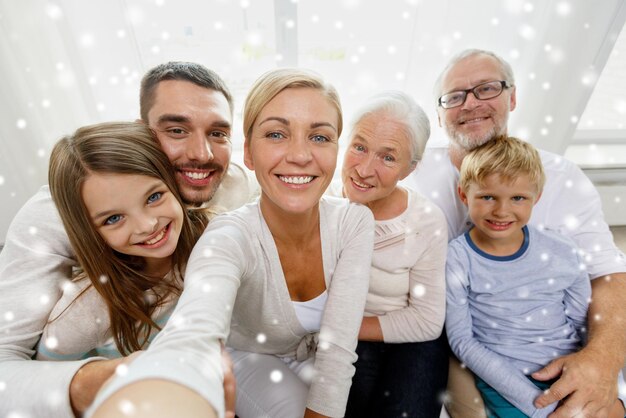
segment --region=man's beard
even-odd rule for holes
[[[498,136],[506,134],[507,130],[508,115],[499,123],[495,123],[490,129],[485,132],[479,133],[471,133],[467,134],[456,129],[456,125],[452,124],[445,125],[445,129],[450,140],[463,150],[469,152],[491,140]]]
[[[213,180],[208,188],[205,186],[194,186],[187,183],[177,183],[183,202],[190,206],[201,206],[211,201],[218,189],[223,179],[225,171],[225,167],[220,164],[211,162],[204,164],[185,164],[174,167],[178,175],[185,176],[181,173],[186,169],[213,170],[210,176],[220,178]]]

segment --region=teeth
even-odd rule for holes
[[[362,183],[354,179],[351,180],[359,187],[364,188],[369,188],[373,187],[373,186]]]
[[[481,121],[487,118],[485,117],[480,117],[476,118],[464,120],[462,123],[464,123],[462,124],[475,122],[477,121]]]
[[[143,242],[143,244],[151,245],[156,243],[158,242],[164,237],[166,228],[163,228],[159,234],[154,238],[150,240]]]
[[[211,173],[205,172],[183,172],[184,175],[192,179],[203,179],[207,178],[210,174]]]
[[[280,180],[286,183],[293,184],[306,184],[311,182],[314,178],[313,176],[279,176]]]
[[[503,222],[489,221],[493,224],[497,226],[504,226],[510,224],[510,222]]]

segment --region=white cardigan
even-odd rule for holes
[[[135,367],[130,367],[128,375],[108,387],[105,393],[111,393],[123,385],[140,378],[157,377],[181,382],[212,401],[222,395],[208,392],[221,386],[221,374],[202,372],[218,366],[205,363],[198,365],[204,353],[219,351],[219,342],[230,333],[227,344],[236,349],[302,359],[315,355],[315,376],[311,384],[307,404],[307,408],[331,417],[343,417],[356,359],[355,349],[367,294],[373,242],[374,221],[371,212],[366,207],[340,199],[324,197],[320,203],[320,229],[324,271],[328,297],[322,320],[318,344],[316,336],[303,329],[298,320],[287,288],[275,243],[256,203],[214,218],[192,252],[185,276],[185,288],[171,319]],[[180,356],[185,359],[182,365],[179,360]]]

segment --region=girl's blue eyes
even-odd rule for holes
[[[121,220],[121,216],[119,215],[112,215],[105,220],[104,224],[107,225],[112,225],[120,221]]]
[[[161,198],[162,194],[161,192],[156,192],[149,196],[147,201],[148,203],[152,203],[159,200]]]
[[[106,225],[113,225],[117,223],[122,220],[122,215],[117,214],[109,217],[105,220],[103,224]],[[147,202],[149,204],[156,202],[162,198],[163,194],[163,192],[156,192],[154,193],[153,193],[148,197]]]

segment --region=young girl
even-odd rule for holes
[[[154,334],[165,324],[180,294],[185,263],[195,242],[208,222],[207,212],[185,210],[177,188],[171,164],[151,132],[144,124],[119,122],[94,125],[78,129],[74,135],[63,138],[55,146],[50,157],[49,180],[52,196],[81,267],[72,281],[63,287],[63,296],[52,311],[37,348],[37,359],[70,360],[97,356],[116,358],[145,348]]]

